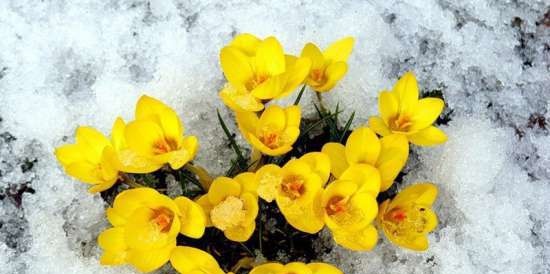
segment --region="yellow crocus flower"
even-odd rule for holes
[[[274,105],[270,106],[258,117],[256,113],[250,112],[236,112],[236,119],[240,130],[245,139],[256,149],[264,154],[272,156],[277,156],[282,155],[292,150],[292,146],[299,136],[300,130],[301,111],[299,106],[292,106],[284,108]]]
[[[398,134],[406,136],[411,143],[421,146],[429,146],[441,144],[447,140],[447,136],[443,131],[432,125],[441,113],[444,107],[444,103],[442,99],[427,97],[419,100],[419,93],[417,81],[412,72],[407,72],[399,79],[391,91],[382,91],[378,99],[380,116],[372,117],[369,120],[370,127],[377,133],[382,136],[387,136],[393,134]]]
[[[311,61],[311,67],[309,75],[306,79],[306,83],[316,91],[321,92],[326,92],[333,88],[339,80],[341,80],[347,71],[347,60],[352,51],[354,43],[354,38],[348,37],[337,41],[332,44],[323,52],[315,45],[311,43],[306,44],[301,53],[301,57],[309,58]]]
[[[121,147],[125,146],[132,152],[131,154],[119,153],[119,157],[124,166],[129,167],[130,171],[137,173],[148,173],[159,168],[165,164],[169,164],[171,168],[178,169],[194,158],[198,148],[198,139],[194,136],[184,136],[184,129],[182,124],[175,111],[158,100],[148,96],[143,95],[137,103],[135,115],[135,120],[124,126],[121,123],[120,128],[124,128],[124,143]],[[140,157],[132,157],[135,153]],[[120,136],[116,132],[112,135]]]
[[[437,190],[436,186],[430,183],[419,183],[407,187],[403,190],[392,200],[386,200],[380,205],[380,209],[378,217],[378,222],[387,238],[393,243],[399,246],[417,251],[423,251],[427,249],[429,244],[427,234],[436,228],[438,222],[436,214],[432,211],[431,207],[435,200],[437,195]]]
[[[288,273],[299,274],[343,274],[343,272],[334,266],[326,263],[313,263],[305,264],[301,262],[292,262],[285,265],[278,263],[268,263],[260,265],[255,267],[251,270],[250,274],[284,274]]]
[[[332,232],[335,242],[346,248],[357,251],[362,251],[371,250],[376,245],[378,237],[376,229],[371,222],[376,218],[378,211],[378,205],[376,199],[378,192],[376,188],[380,182],[367,182],[371,187],[362,187],[363,181],[338,180],[329,184],[323,192],[322,196],[321,205],[323,210],[325,223]],[[376,172],[374,168],[370,172]],[[378,179],[380,178],[372,177]]]
[[[290,56],[285,56],[282,46],[274,36],[262,40],[250,34],[240,34],[229,45],[224,47],[220,53],[220,59],[223,72],[229,83],[219,94],[226,105],[236,111],[259,111],[263,109],[262,100],[268,100],[285,97],[292,93],[299,84],[303,82],[309,71],[311,63],[308,58],[298,58]]]
[[[278,206],[288,223],[298,230],[308,233],[317,233],[324,225],[320,203],[322,188],[329,175],[330,165],[330,161],[328,157],[321,153],[316,152],[306,154],[298,159],[293,159],[287,162],[282,168],[273,164],[263,165],[256,173],[257,190],[260,197],[268,202],[275,200]]]
[[[192,238],[200,238],[204,233],[206,222],[206,217],[200,206],[186,197],[179,197],[173,200],[151,188],[137,188],[121,192],[115,199],[113,206],[107,209],[107,217],[113,227],[102,232],[98,238],[98,244],[104,251],[100,259],[102,265],[118,265],[128,263],[143,272],[149,272],[159,268],[168,261],[173,250],[176,246],[176,237],[180,233]]]
[[[170,257],[170,261],[172,265],[178,273],[185,274],[225,274],[213,256],[206,252],[202,250],[195,248],[187,246],[177,246],[172,252]]]
[[[115,151],[110,141],[100,132],[93,128],[85,126],[77,127],[74,144],[67,144],[56,148],[55,155],[67,174],[93,186],[88,189],[92,193],[100,192],[110,188],[117,181],[119,172],[116,157]]]
[[[206,213],[208,217],[208,226],[213,226],[222,231],[227,238],[233,241],[244,242],[250,238],[255,228],[255,220],[258,213],[258,199],[256,195],[255,177],[253,173],[248,172],[239,174],[235,178],[219,177],[214,180],[209,188],[208,193],[200,197],[197,201]]]
[[[381,179],[380,191],[384,191],[388,189],[404,166],[408,158],[409,148],[407,140],[403,135],[390,135],[379,139],[373,131],[367,127],[359,127],[353,131],[346,142],[345,146],[339,143],[326,143],[321,150],[331,158],[331,172],[336,178],[340,178],[346,169],[351,166],[357,164],[368,165],[376,167],[380,173]]]

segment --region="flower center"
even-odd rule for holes
[[[426,214],[426,208],[421,206],[413,206],[409,208],[405,208],[397,207],[384,214],[384,219],[386,228],[395,236],[402,237],[412,236],[413,237],[419,234],[423,234],[427,232],[426,228],[428,221]]]
[[[151,218],[151,222],[157,227],[157,229],[163,233],[165,233],[169,231],[172,224],[173,219],[174,215],[171,210],[168,209],[168,208],[162,207],[161,208],[153,210],[153,214]]]
[[[237,226],[242,223],[245,218],[246,212],[244,208],[244,203],[239,197],[229,196],[224,200],[213,208],[210,212],[210,217],[213,225],[217,228],[223,231],[231,227]]]
[[[412,123],[411,119],[407,116],[403,115],[397,115],[389,119],[389,124],[390,128],[394,131],[401,131],[403,132],[408,131]]]
[[[323,69],[313,69],[310,74],[310,78],[314,81],[320,84],[320,83],[324,83],[326,81],[326,77]]]
[[[275,149],[275,148],[279,147],[279,134],[275,132],[267,132],[259,136],[259,140],[265,145],[271,149]]]
[[[327,214],[331,216],[340,213],[345,212],[347,209],[347,205],[346,201],[343,197],[339,196],[335,196],[330,198],[325,208]]]
[[[305,192],[304,181],[302,177],[297,175],[291,175],[283,178],[283,180],[281,184],[281,189],[284,194],[288,197],[294,200],[302,196]]]
[[[178,146],[177,141],[171,138],[162,138],[158,140],[153,144],[153,153],[157,155],[166,153],[177,150]]]
[[[260,74],[256,74],[246,83],[246,87],[248,90],[252,90],[267,80],[270,77],[267,75]]]

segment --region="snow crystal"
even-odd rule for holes
[[[364,124],[369,116],[377,112],[377,91],[391,88],[397,77],[409,69],[416,73],[423,94],[442,94],[448,106],[440,122],[450,138],[448,143],[437,148],[413,149],[403,184],[425,180],[432,181],[440,187],[440,195],[435,207],[441,223],[430,237],[431,247],[426,253],[416,253],[396,248],[383,239],[373,252],[355,253],[336,248],[325,257],[348,273],[550,273],[550,138],[548,126],[550,102],[550,4],[545,0],[496,1],[492,0],[330,1],[203,1],[191,0],[41,1],[0,1],[0,249],[0,270],[10,273],[134,273],[130,267],[107,268],[97,264],[100,251],[96,244],[96,236],[107,226],[102,198],[88,194],[85,186],[64,175],[52,154],[55,147],[71,140],[77,125],[91,125],[107,133],[116,117],[132,118],[135,101],[143,93],[159,98],[175,108],[182,118],[187,133],[199,136],[201,146],[196,162],[221,175],[229,166],[232,155],[214,112],[219,108],[231,131],[237,132],[232,115],[216,96],[224,81],[218,58],[219,49],[237,33],[250,32],[259,36],[276,35],[289,52],[298,53],[305,42],[312,41],[322,47],[341,37],[354,35],[357,44],[349,61],[349,72],[333,92],[323,95],[325,104],[333,109],[338,102],[345,107],[344,120],[354,109],[357,113],[354,125]],[[312,103],[317,101],[309,91],[302,99],[305,115],[313,115]],[[333,245],[326,232],[325,240],[315,245]],[[238,142],[246,147],[244,140],[238,135]],[[294,95],[282,101],[292,102]]]

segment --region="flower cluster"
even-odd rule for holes
[[[243,258],[232,267],[220,265],[208,246],[213,241],[239,242],[246,248],[255,232],[259,235],[261,252],[262,233],[256,227],[265,225],[264,206],[277,209],[284,220],[299,233],[315,234],[327,227],[338,245],[354,251],[371,251],[377,244],[380,230],[391,243],[420,252],[428,248],[428,235],[437,225],[437,217],[432,208],[438,190],[433,183],[419,183],[408,186],[391,198],[396,189],[394,182],[407,163],[411,144],[422,146],[438,145],[447,141],[445,133],[433,125],[444,108],[444,101],[438,98],[419,98],[418,86],[414,75],[409,71],[399,79],[391,91],[382,91],[379,95],[379,116],[368,118],[368,124],[351,129],[351,118],[342,131],[337,124],[327,124],[338,112],[331,114],[321,105],[320,120],[308,125],[302,118],[299,102],[308,85],[320,100],[323,92],[331,91],[348,71],[347,61],[353,49],[354,39],[349,37],[336,41],[323,51],[310,42],[305,45],[299,56],[288,55],[275,37],[259,38],[249,34],[238,34],[220,53],[221,66],[227,82],[218,94],[226,106],[234,112],[239,130],[252,148],[249,156],[244,155],[219,115],[220,122],[238,156],[227,175],[212,178],[206,170],[192,162],[198,150],[198,138],[184,135],[183,124],[174,110],[157,99],[144,95],[137,102],[134,120],[127,123],[121,118],[116,119],[109,138],[90,126],[77,127],[74,144],[62,145],[54,151],[66,173],[90,185],[90,192],[113,191],[116,197],[105,213],[112,227],[98,235],[98,244],[104,250],[99,262],[105,265],[129,264],[143,272],[155,271],[168,262],[180,273],[201,273],[205,274],[237,272],[242,268],[250,269],[250,274],[294,273],[299,274],[342,274],[340,270],[330,264],[293,262],[285,265],[278,263],[257,264]],[[155,184],[148,184],[144,178],[158,179],[159,174],[177,174],[184,194],[174,196]],[[316,146],[310,146],[309,129],[324,124],[331,131],[340,132],[339,138],[328,138]],[[302,85],[294,105],[280,106],[276,100],[289,96]],[[199,192],[187,192],[188,183],[192,183]]]

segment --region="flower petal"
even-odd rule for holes
[[[281,45],[278,40],[274,37],[268,37],[260,43],[257,49],[255,59],[254,57],[256,73],[262,75],[272,75],[272,76],[280,74],[285,71],[285,57],[283,49]]]
[[[334,62],[336,63],[331,63],[326,69],[324,73],[325,73],[326,80],[324,84],[319,86],[314,86],[312,87],[315,91],[322,92],[328,91],[332,89],[337,83],[337,82],[343,78],[346,73],[348,69],[347,64],[344,62]]]
[[[324,56],[327,62],[340,62],[338,61],[346,62],[348,58],[352,51],[354,44],[354,37],[346,37],[335,42],[330,45],[323,53]]]
[[[243,88],[238,89],[228,83],[219,93],[220,97],[226,106],[227,106],[234,111],[239,112],[243,112],[247,111],[252,112],[256,112],[261,110],[265,107],[259,100],[250,93]]]
[[[330,159],[331,173],[338,179],[341,175],[349,166],[346,159],[345,149],[344,145],[339,143],[335,143],[331,142],[324,145],[322,149],[322,153],[326,154]]]
[[[382,91],[379,95],[378,102],[378,106],[380,115],[386,125],[389,124],[389,119],[399,114],[399,103],[397,99],[394,94],[394,93],[386,91]]]
[[[380,141],[374,132],[370,128],[366,127],[361,127],[355,129],[351,134],[348,139],[346,143],[345,151],[347,162],[351,164],[354,163],[358,163],[369,164],[374,165],[378,159],[381,147]]]
[[[303,57],[307,58],[311,60],[311,69],[323,69],[325,62],[323,54],[317,46],[312,43],[307,43],[302,50],[300,56]]]
[[[132,265],[142,272],[150,272],[159,268],[169,261],[172,251],[176,246],[175,239],[174,241],[161,248],[153,250],[143,250],[143,251],[135,249],[129,250],[127,256],[127,261]]]
[[[312,273],[313,274],[344,274],[344,273],[334,266],[326,263],[311,263],[307,264],[307,267],[311,269]]]
[[[177,205],[180,210],[181,214],[180,221],[181,225],[180,230],[181,234],[193,238],[197,239],[201,237],[204,233],[206,224],[206,215],[204,211],[201,206],[186,197],[181,196],[174,199],[175,204]]]
[[[186,274],[202,273],[215,274],[223,274],[225,273],[220,267],[214,257],[208,253],[202,250],[193,247],[185,246],[178,246],[173,249],[170,256],[170,261],[172,265],[179,273]]]
[[[409,152],[409,146],[407,138],[404,135],[394,134],[381,138],[381,149],[380,156],[377,161],[376,166],[380,173],[381,177],[381,186],[380,191],[386,191],[393,183],[393,182],[403,168],[408,158]]]
[[[253,222],[246,225],[243,225],[231,227],[224,230],[224,234],[229,240],[239,242],[244,242],[248,240],[252,235],[255,229],[255,222]]]
[[[371,117],[370,117],[368,122],[369,126],[373,131],[382,136],[385,136],[393,134],[392,133],[390,129],[387,125],[382,118],[375,116]]]
[[[417,183],[408,186],[399,192],[395,198],[391,201],[390,205],[390,209],[395,206],[399,206],[406,205],[413,203],[424,206],[429,207],[433,204],[437,196],[438,192],[437,188],[434,184],[430,183]]]
[[[124,229],[119,227],[114,228],[110,228],[100,233],[98,237],[98,244],[103,250],[116,251],[125,251],[127,248],[124,238]]]
[[[441,144],[447,141],[447,135],[440,129],[433,126],[424,129],[414,134],[407,136],[410,142],[416,145],[421,146],[432,146]]]
[[[398,80],[393,89],[394,94],[399,102],[399,113],[408,115],[412,115],[416,107],[418,100],[419,96],[418,85],[415,77],[412,72],[407,72]]]
[[[276,96],[277,99],[285,97],[291,94],[300,84],[304,82],[310,70],[311,63],[309,59],[303,58],[299,58],[293,63],[295,64],[289,68],[285,73],[286,80],[284,84],[283,89],[280,95]]]
[[[222,70],[224,74],[228,81],[233,85],[237,87],[241,87],[245,85],[253,76],[253,71],[251,66],[249,62],[252,60],[248,57],[242,52],[237,48],[229,46],[222,48],[220,55],[220,59]]]
[[[283,264],[277,263],[266,263],[255,267],[251,270],[250,274],[277,274],[281,272],[284,268]]]
[[[230,44],[230,46],[237,48],[241,51],[245,53],[246,55],[251,56],[255,55],[256,52],[259,45],[261,41],[260,39],[253,35],[248,33],[243,33],[235,36],[233,40]]]
[[[306,162],[310,167],[321,179],[323,185],[328,181],[330,174],[331,169],[331,165],[329,156],[324,153],[318,152],[311,152],[303,155],[300,159]]]
[[[359,232],[349,233],[342,231],[333,232],[333,236],[335,241],[340,245],[348,249],[356,251],[367,251],[372,250],[375,246],[378,240],[378,236],[376,228],[371,225],[364,229]]]
[[[433,124],[435,120],[439,117],[444,107],[444,101],[438,98],[425,98],[420,100],[419,100],[414,113],[411,119],[412,121],[412,125],[410,129],[411,131],[423,129]]]
[[[231,196],[239,197],[241,193],[242,189],[241,185],[236,181],[230,178],[226,177],[218,177],[213,181],[208,193],[208,198],[212,205],[216,205],[223,201],[226,197]]]
[[[379,171],[371,165],[363,164],[354,164],[344,171],[338,180],[350,181],[356,184],[358,188],[358,192],[370,194],[373,197],[377,197],[380,190],[381,178]]]

